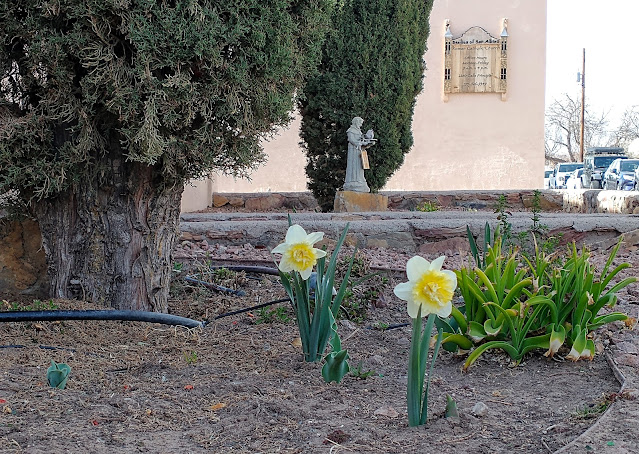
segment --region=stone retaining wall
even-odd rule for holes
[[[46,270],[39,229],[34,221],[10,222],[0,220],[0,298],[16,293],[32,294],[36,297],[43,294],[47,286]],[[531,189],[519,191],[462,191],[440,192],[383,192],[389,198],[389,208],[394,211],[414,211],[425,202],[433,203],[445,210],[470,211],[488,211],[494,220],[493,210],[501,194],[506,197],[507,209],[514,212],[531,210],[534,193]],[[575,191],[557,190],[542,190],[540,200],[542,212],[609,213],[639,214],[639,192],[588,190]],[[423,233],[419,225],[412,223],[410,228],[393,228],[386,231],[357,233],[359,242],[367,247],[403,248],[408,245],[414,250],[423,253],[435,251],[457,250],[465,246],[465,229],[440,230],[438,238],[436,229]],[[213,193],[213,204],[220,211],[219,215],[228,218],[228,212],[236,211],[255,212],[280,212],[285,218],[287,212],[309,212],[319,211],[319,206],[310,192],[293,193],[263,193],[243,194]],[[182,242],[204,243],[217,242],[241,243],[246,240],[244,230],[227,225],[224,229],[219,224],[203,233],[183,231]],[[364,220],[374,225],[375,218],[350,214],[352,221]],[[577,232],[565,238],[580,240],[585,233]],[[258,242],[266,244],[274,239],[265,234]],[[596,228],[600,235],[604,230],[614,226],[607,225]],[[613,228],[604,234],[611,236],[619,232]],[[258,219],[245,219],[245,223],[254,223]],[[277,235],[281,237],[281,229],[277,228]]]
[[[531,209],[534,194],[534,190],[514,190],[512,191],[461,191],[439,192],[428,191],[412,192],[381,192],[380,194],[388,197],[388,206],[389,210],[406,211],[416,211],[421,204],[430,203],[444,209],[493,210],[499,199],[500,195],[505,195],[508,209],[518,211]],[[310,192],[288,192],[286,193],[213,193],[213,207],[220,210],[257,212],[289,209],[319,211],[319,205]],[[563,211],[564,197],[560,191],[541,191],[540,203],[542,211]]]
[[[431,203],[443,209],[493,210],[502,194],[506,197],[507,209],[511,211],[531,211],[534,197],[534,190],[513,190],[511,191],[457,191],[439,192],[435,191],[403,192],[383,192],[379,193],[388,197],[388,209],[398,211],[415,211],[423,203]],[[542,212],[610,213],[639,214],[639,192],[631,191],[572,190],[541,190],[540,195],[540,204]],[[286,193],[213,193],[213,206],[219,210],[258,212],[287,209],[294,210],[319,211],[319,206],[310,192],[290,192]]]
[[[48,280],[46,274],[46,266],[44,253],[41,247],[41,236],[38,224],[34,220],[12,221],[0,219],[0,299],[8,298],[13,294],[29,294],[39,298],[46,294]]]

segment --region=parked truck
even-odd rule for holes
[[[598,189],[602,189],[602,176],[610,164],[617,158],[626,159],[628,158],[623,148],[617,147],[591,147],[586,150],[584,158],[584,168],[582,176],[582,184],[583,188]]]

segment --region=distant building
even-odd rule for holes
[[[546,1],[496,0],[485,2],[474,0],[435,0],[430,18],[430,35],[427,44],[424,90],[418,97],[413,120],[414,146],[406,156],[404,164],[388,182],[384,190],[530,189],[543,187],[544,163],[544,122],[546,39]],[[217,192],[307,191],[304,169],[306,158],[299,146],[299,118],[295,118],[291,126],[265,145],[269,162],[252,174],[250,182],[221,176],[214,179],[212,185],[203,185]]]

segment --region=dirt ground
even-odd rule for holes
[[[605,357],[620,340],[638,338],[620,322],[599,331],[596,342],[601,351],[592,362],[545,358],[537,351],[515,368],[504,354],[494,352],[483,355],[467,373],[461,371],[465,357],[442,351],[436,364],[431,388],[429,422],[423,427],[408,428],[406,406],[406,370],[411,328],[378,329],[408,322],[405,303],[392,296],[392,287],[406,278],[398,271],[378,276],[377,295],[357,288],[353,291],[364,302],[338,323],[343,346],[349,349],[352,367],[360,372],[348,374],[340,384],[326,384],[321,377],[321,364],[304,363],[291,310],[286,303],[216,319],[227,312],[286,297],[277,277],[263,274],[230,274],[222,284],[244,290],[245,296],[217,293],[181,279],[191,269],[188,264],[175,276],[170,306],[171,313],[210,322],[203,330],[133,322],[77,321],[0,324],[0,452],[31,453],[115,453],[500,453],[551,453],[561,449],[593,425],[615,398],[637,406],[618,394],[621,387]],[[45,373],[52,359],[73,368],[65,390],[49,388]],[[623,450],[605,435],[577,452],[639,452],[636,444],[625,442]],[[622,290],[617,309],[637,317],[637,286]],[[369,262],[400,266],[405,257],[378,252]],[[457,402],[460,419],[443,418],[447,393]],[[89,303],[56,301],[38,306],[80,309],[96,308]],[[12,303],[35,306],[31,299],[4,301],[2,310],[10,310]],[[617,262],[637,259],[633,250],[622,250]],[[459,264],[460,257],[452,257],[445,265],[451,269]],[[623,434],[636,430],[636,426],[616,427]],[[247,250],[247,255],[255,259],[260,254]],[[483,402],[484,413],[474,406]],[[594,258],[601,264],[604,256]]]

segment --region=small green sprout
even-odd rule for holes
[[[66,386],[68,377],[71,370],[71,367],[64,363],[57,363],[51,359],[51,366],[47,370],[47,378],[48,384],[52,387],[60,389],[64,389]]]

